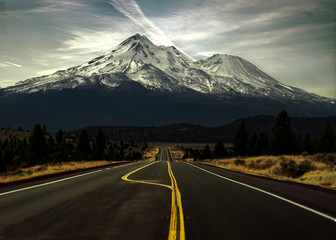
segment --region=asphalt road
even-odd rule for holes
[[[336,222],[332,220],[293,204],[243,185],[227,180],[184,162],[166,162],[169,158],[167,153],[164,149],[160,155],[162,161],[153,163],[141,162],[99,169],[89,172],[79,173],[41,181],[0,188],[0,239],[152,239],[173,239],[176,230],[177,239],[183,239],[181,232],[185,232],[185,239],[334,239],[336,235]]]

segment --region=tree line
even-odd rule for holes
[[[66,136],[66,133],[61,130],[57,131],[54,135],[47,132],[46,128],[41,126],[40,124],[36,124],[28,139],[20,139],[15,136],[11,136],[3,140],[0,140],[0,172],[4,172],[8,170],[15,170],[21,167],[27,167],[39,164],[52,163],[57,163],[67,161],[78,161],[101,160],[117,161],[124,160],[138,160],[142,158],[142,151],[147,148],[147,143],[142,146],[132,142],[114,141],[107,139],[101,130],[99,129],[95,137],[90,137],[86,130],[82,130],[79,136]]]
[[[193,158],[194,160],[216,158],[223,158],[231,156],[251,156],[274,155],[301,154],[311,155],[317,153],[327,153],[336,152],[336,137],[330,122],[328,118],[318,139],[311,139],[310,135],[307,133],[303,139],[295,135],[291,128],[291,121],[286,110],[282,110],[277,117],[273,126],[271,135],[269,136],[264,132],[259,133],[259,135],[254,134],[250,136],[244,122],[240,123],[237,128],[233,137],[232,142],[233,147],[229,149],[224,148],[223,142],[217,142],[212,152],[208,144],[202,150],[190,148],[184,149],[185,153],[183,158]]]

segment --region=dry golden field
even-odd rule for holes
[[[335,162],[336,158],[336,154],[318,154],[311,156],[302,156],[304,155],[293,156],[289,155],[277,156],[241,157],[236,157],[224,159],[215,159],[200,161],[200,162],[220,167],[225,169],[261,176],[282,180],[290,181],[319,186],[327,188],[336,189],[336,167]],[[191,159],[187,159],[187,161],[192,161]]]
[[[18,181],[36,177],[41,176],[64,172],[81,169],[86,169],[96,167],[104,166],[118,162],[104,161],[86,161],[84,162],[65,162],[57,164],[48,164],[38,165],[31,167],[26,168],[22,168],[12,172],[7,172],[0,175],[0,183],[5,183]],[[124,161],[118,161],[119,163]]]
[[[82,169],[87,169],[95,167],[105,166],[110,164],[117,163],[128,162],[126,161],[110,161],[103,160],[99,161],[91,161],[73,162],[75,161],[68,162],[44,164],[25,168],[21,168],[14,171],[8,171],[0,174],[0,183],[6,183],[24,180],[36,177],[53,174],[65,172]],[[151,147],[150,149],[144,152],[143,156],[144,160],[151,161],[155,161],[155,158],[159,151],[159,148],[155,147]]]

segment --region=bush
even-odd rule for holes
[[[305,160],[301,162],[298,167],[298,172],[299,176],[300,176],[306,173],[307,172],[314,170],[314,167],[311,161],[307,160]]]
[[[240,159],[236,159],[234,162],[236,166],[245,165],[246,161],[245,163],[245,160]]]
[[[336,164],[336,154],[334,153],[319,153],[321,154],[316,154],[314,157],[314,159],[315,161],[322,162],[330,166],[335,166]]]
[[[307,172],[308,172],[314,169],[314,167],[310,160],[305,160],[303,161],[299,164],[295,164],[297,163],[293,160],[285,158],[283,158],[280,163],[281,169],[276,172],[278,174],[279,174],[290,177],[295,178],[299,177]]]
[[[297,172],[298,174],[298,167],[295,161],[285,158],[281,160],[280,165],[281,166],[283,175],[294,178],[298,177]]]
[[[251,161],[251,162],[248,166],[248,168],[254,169],[261,170],[267,169],[273,166],[274,164],[275,166],[275,162],[269,159],[264,163],[262,164],[258,164],[262,161],[260,159],[256,161],[257,162]]]

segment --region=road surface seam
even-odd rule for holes
[[[333,221],[336,222],[336,218],[323,213],[308,207],[295,202],[277,195],[266,191],[256,187],[237,181],[231,179],[212,172],[194,165],[189,163],[186,163],[196,168],[211,174],[215,176],[219,177],[225,180],[244,186],[263,193],[271,196],[289,203],[296,206],[304,209],[318,215]]]

